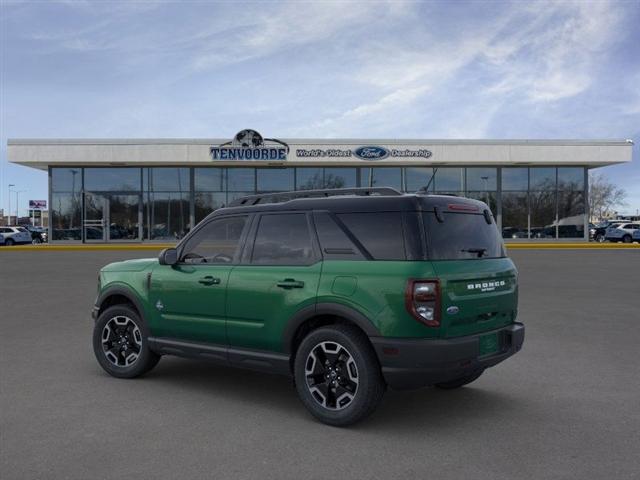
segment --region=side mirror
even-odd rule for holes
[[[174,248],[166,248],[160,252],[159,257],[158,257],[160,265],[174,265],[178,263],[177,250]]]

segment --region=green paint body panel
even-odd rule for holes
[[[324,260],[309,266],[205,265],[160,265],[156,259],[133,260],[111,264],[100,271],[101,291],[114,287],[128,290],[139,301],[152,335],[278,352],[284,352],[283,336],[288,323],[297,312],[318,303],[330,303],[346,306],[361,313],[384,337],[401,338],[450,338],[490,331],[514,323],[517,313],[517,271],[509,258],[441,261],[356,261]],[[405,307],[405,290],[409,279],[435,279],[440,282],[441,326],[436,328],[423,325],[411,316]],[[292,288],[278,286],[283,280],[294,280],[297,286]],[[217,279],[218,283],[206,285],[199,282],[205,277]],[[457,313],[448,313],[449,307],[457,307]]]

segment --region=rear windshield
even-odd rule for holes
[[[483,214],[444,212],[440,214],[443,221],[439,221],[434,212],[428,212],[423,214],[426,235],[428,242],[428,254],[430,260],[446,260],[499,258],[505,256],[503,242],[493,219],[489,225]]]

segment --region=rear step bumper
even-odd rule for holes
[[[396,389],[413,389],[453,380],[496,365],[520,350],[524,340],[525,326],[519,322],[506,327],[473,335],[448,339],[402,339],[379,337],[370,337],[381,365],[384,378],[390,387]],[[486,355],[480,355],[480,337],[497,334],[498,344],[497,352]]]

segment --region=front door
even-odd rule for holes
[[[172,266],[160,265],[153,271],[150,290],[150,299],[153,306],[154,315],[152,329],[159,336],[170,338],[225,345],[227,341],[225,328],[226,312],[226,291],[230,273],[237,262],[242,235],[247,225],[248,215],[242,215],[214,219],[199,227],[186,242],[179,252],[180,258],[178,264]]]
[[[318,247],[311,232],[309,215],[305,213],[275,213],[261,215],[258,220],[252,250],[248,252],[241,265],[234,267],[229,278],[227,301],[227,337],[231,346],[262,350],[281,351],[283,333],[288,321],[299,309],[315,304],[322,264]]]
[[[85,200],[83,230],[85,241],[90,242],[125,241],[140,241],[141,211],[141,196],[136,194],[100,193],[86,192]]]

